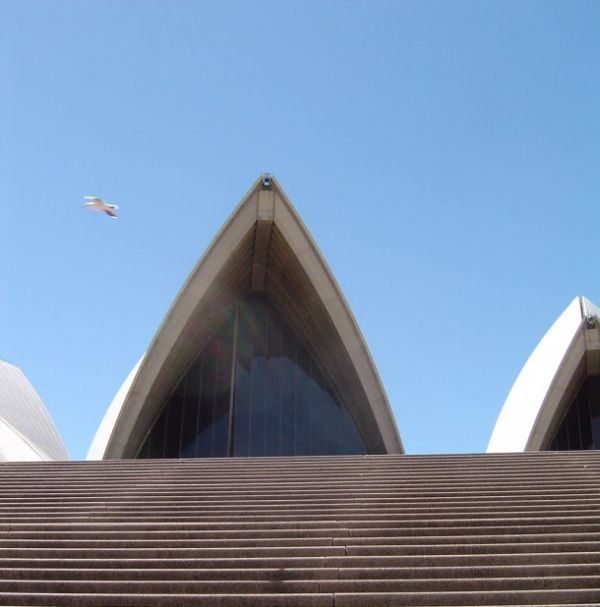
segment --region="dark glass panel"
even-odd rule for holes
[[[249,456],[261,456],[265,454],[265,436],[266,374],[267,370],[266,347],[266,305],[260,300],[253,299],[250,329],[252,354],[250,384],[250,415],[249,438]]]
[[[566,426],[564,423],[559,429],[556,436],[556,450],[568,450],[568,444]]]
[[[550,440],[548,450],[561,450],[600,449],[600,376],[588,376],[582,384],[566,409],[562,420],[556,430],[554,437]]]
[[[581,433],[581,437],[582,449],[593,449],[593,440],[591,422],[590,410],[587,395],[586,398],[579,398],[576,402]]]
[[[573,406],[571,406],[565,420],[566,424],[566,428],[568,447],[569,450],[581,450],[581,438],[579,426],[578,411],[577,402]]]
[[[163,407],[139,451],[138,457],[214,457],[231,455],[242,456],[364,453],[366,449],[354,423],[335,395],[319,365],[298,337],[274,309],[263,298],[252,296],[240,303],[236,320],[232,314],[210,341],[187,371]],[[235,364],[233,376],[234,399],[231,398],[233,360]]]
[[[280,325],[272,312],[267,309],[266,328],[266,358],[267,362],[265,390],[265,455],[272,456],[279,455],[281,439],[280,426],[281,391],[281,344]]]
[[[340,423],[339,427],[340,453],[343,454],[365,453],[365,448],[363,440],[358,431],[357,427],[348,415],[344,413],[339,418]]]
[[[294,335],[286,327],[282,327],[282,353],[280,366],[281,380],[281,411],[280,415],[281,431],[280,455],[294,455],[294,441],[296,412],[295,407],[296,402],[295,367],[295,342]]]
[[[239,306],[238,313],[237,354],[236,358],[235,381],[234,391],[235,397],[233,437],[233,456],[248,456],[249,452],[250,406],[250,374],[251,358],[250,309],[246,306]]]
[[[322,391],[320,400],[321,402],[320,421],[322,425],[322,439],[321,452],[324,454],[330,454],[334,455],[339,454],[339,448],[336,439],[338,433],[336,428],[339,414],[339,410],[327,386],[321,387]]]
[[[164,458],[175,458],[179,457],[180,450],[181,432],[185,382],[181,381],[170,398],[166,410],[166,422],[165,441]]]
[[[228,439],[231,381],[231,367],[233,348],[233,323],[229,322],[218,336],[218,360],[216,372],[213,414],[213,425],[211,457],[223,457],[228,455]]]
[[[295,451],[295,455],[302,455],[311,454],[311,414],[313,393],[310,382],[310,373],[311,361],[307,350],[299,341],[297,345],[298,363],[296,370],[296,389],[297,393],[296,408]]]
[[[266,368],[266,360],[264,356],[258,356],[253,359],[251,367],[250,387],[249,441],[248,456],[260,456],[264,455],[265,443],[265,390]]]
[[[195,443],[195,452],[197,457],[210,457],[212,450],[212,439],[214,416],[214,408],[216,389],[217,372],[218,362],[218,344],[213,340],[202,355],[203,370],[202,383],[202,388],[199,401],[198,410],[197,434]]]
[[[337,401],[321,370],[308,351],[274,309],[263,300],[252,296],[241,306],[238,349],[234,411],[235,419],[234,454],[264,455],[291,454],[304,455],[334,453],[364,453],[365,448],[352,420]],[[249,411],[248,420],[249,448],[247,452],[244,438],[238,446],[238,438],[246,436],[245,425],[246,411]],[[250,397],[248,403],[246,388],[248,380]],[[243,327],[249,321],[249,328]],[[249,378],[245,373],[249,368]]]
[[[199,445],[199,436],[202,430],[201,423],[201,419],[203,415],[203,395],[207,388],[205,382],[205,378],[207,375],[208,366],[206,363],[206,357],[204,354],[199,357],[197,367],[199,374],[197,379],[198,383],[198,395],[195,401],[196,412],[195,427],[195,432],[193,440],[193,446],[190,442],[189,451],[192,452],[194,457],[200,457],[198,445]]]
[[[149,442],[148,457],[151,458],[160,458],[164,457],[164,436],[165,432],[167,408],[165,407],[155,422],[149,437],[148,438]]]
[[[222,414],[217,417],[214,424],[213,443],[213,449],[210,457],[225,457],[228,455],[227,450],[227,443],[229,422],[228,424],[229,414]]]
[[[325,395],[322,388],[325,382],[319,369],[314,363],[312,366],[312,377],[310,381],[310,389],[312,392],[310,411],[310,422],[312,439],[311,440],[311,455],[321,455],[326,453],[325,444],[325,437],[327,430],[328,419],[326,413],[326,402]]]
[[[197,431],[198,407],[199,403],[202,372],[202,358],[200,357],[193,363],[185,377],[185,382],[182,419],[181,448],[180,457],[187,458],[195,456],[195,447]]]
[[[247,369],[240,365],[236,366],[235,387],[235,393],[236,395],[234,413],[233,446],[233,456],[248,456],[249,452],[249,405],[250,397],[249,393],[250,383],[250,376]]]

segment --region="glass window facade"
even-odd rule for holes
[[[600,449],[600,376],[588,376],[579,389],[568,407],[564,416],[548,446],[548,450],[575,450]]]
[[[243,300],[197,358],[180,381],[153,423],[138,453],[140,458],[352,454],[367,453],[366,447],[353,421],[320,368],[316,359],[308,350],[298,336],[263,297],[251,296]]]

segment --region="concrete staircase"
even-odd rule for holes
[[[260,607],[293,606],[364,607],[458,605],[600,605],[600,451],[493,455],[328,457],[32,463],[0,463],[0,605]]]

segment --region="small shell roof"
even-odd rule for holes
[[[39,454],[41,460],[59,460],[68,459],[62,440],[45,406],[33,387],[19,368],[5,361],[0,360],[0,420],[8,426],[32,449]]]
[[[600,318],[600,308],[584,297],[580,296],[574,298],[549,329],[532,352],[515,381],[506,399],[495,425],[487,447],[487,452],[516,452],[530,450],[538,450],[551,426],[551,422],[576,369],[573,365],[584,353],[587,346],[583,335],[586,329],[585,319],[590,316]]]

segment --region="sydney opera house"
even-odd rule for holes
[[[84,462],[68,462],[62,441],[41,400],[20,370],[12,364],[0,362],[0,605],[391,605],[600,605],[600,458],[595,450],[600,449],[600,309],[583,297],[576,297],[544,335],[518,375],[499,414],[486,454],[406,456],[390,404],[361,332],[324,258],[277,181],[265,174],[251,187],[195,266],[144,353],[108,407]]]

